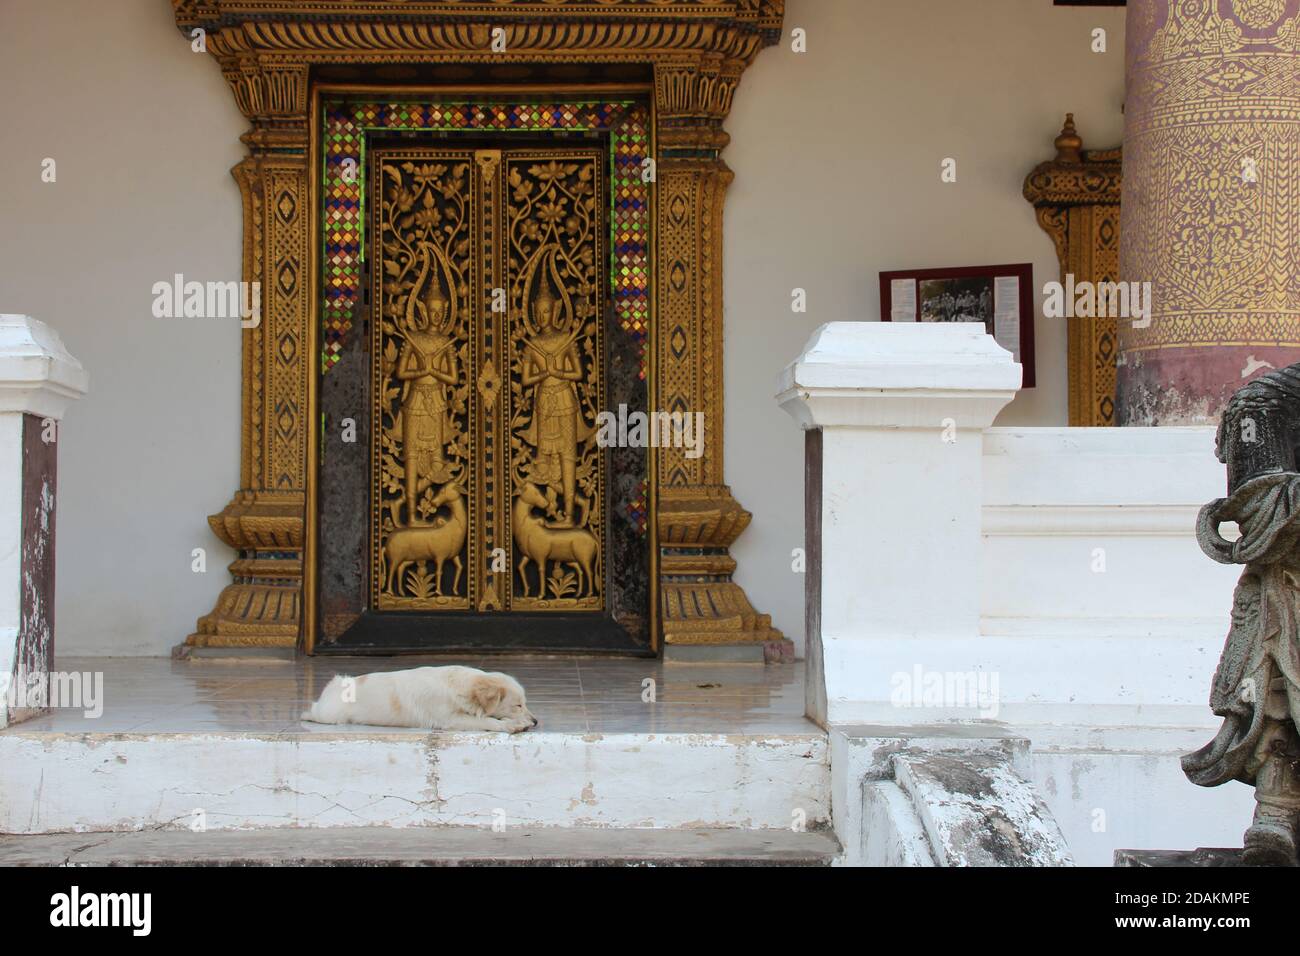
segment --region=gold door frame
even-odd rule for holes
[[[1118,281],[1119,260],[1121,179],[1121,149],[1084,150],[1071,114],[1067,114],[1063,129],[1055,141],[1057,157],[1036,167],[1024,181],[1023,195],[1035,208],[1038,224],[1054,240],[1062,282],[1071,274],[1078,281]],[[1115,424],[1116,363],[1119,349],[1117,320],[1113,316],[1067,318],[1068,424],[1072,426],[1111,426]]]
[[[411,0],[398,6],[386,0],[172,0],[177,27],[191,45],[200,41],[217,62],[251,128],[241,137],[250,154],[232,170],[244,200],[244,279],[262,285],[262,322],[243,333],[241,487],[223,511],[208,520],[215,533],[240,554],[230,568],[234,579],[186,642],[189,646],[314,648],[314,524],[317,448],[316,374],[319,351],[317,175],[320,146],[313,69],[383,70],[385,79],[432,66],[522,71],[640,64],[653,75],[653,138],[656,144],[651,332],[653,408],[703,413],[706,440],[699,458],[687,458],[682,448],[659,448],[654,454],[650,528],[653,538],[652,636],[672,644],[765,644],[784,640],[733,581],[730,546],[751,520],[724,482],[722,358],[722,206],[733,174],[719,154],[730,138],[722,128],[743,70],[781,35],[785,0],[728,0],[651,5],[635,0],[553,0],[544,5],[526,0]],[[452,86],[438,88],[444,94],[476,92]]]

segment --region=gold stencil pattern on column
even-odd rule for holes
[[[1148,322],[1122,325],[1120,350],[1127,358],[1124,379],[1141,367],[1136,353],[1179,348],[1295,347],[1300,344],[1300,5],[1291,0],[1234,0],[1230,3],[1143,3],[1129,46],[1125,138],[1126,231],[1121,268],[1126,279],[1151,281],[1153,310]],[[1159,399],[1160,406],[1185,389],[1181,383]],[[1163,410],[1170,424],[1181,415],[1170,405]]]

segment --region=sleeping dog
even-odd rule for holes
[[[334,676],[326,686],[317,700],[301,719],[326,724],[358,724],[422,728],[434,730],[523,732],[539,724],[527,707],[524,690],[517,680],[503,673],[483,671],[463,666],[428,666],[402,671],[374,673],[356,677]]]

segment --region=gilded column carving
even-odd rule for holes
[[[302,590],[306,467],[307,354],[311,288],[310,215],[307,183],[306,66],[265,70],[227,45],[228,38],[218,33],[208,42],[252,127],[243,138],[250,155],[231,171],[242,191],[244,218],[243,279],[259,287],[261,309],[257,323],[243,332],[243,372],[241,488],[222,512],[208,518],[214,533],[240,554],[230,567],[234,582],[223,590],[213,611],[199,619],[197,629],[185,642],[191,646],[295,647],[298,636]]]
[[[1300,5],[1296,0],[1131,0],[1128,7],[1121,278],[1151,284],[1152,313],[1147,322],[1120,322],[1118,399],[1120,424],[1171,425],[1214,422],[1231,394],[1251,377],[1294,363],[1300,340]]]
[[[1067,114],[1063,129],[1055,141],[1057,157],[1036,167],[1025,180],[1024,197],[1034,205],[1038,224],[1053,239],[1063,284],[1072,275],[1075,282],[1112,282],[1118,280],[1119,232],[1121,175],[1120,149],[1084,150],[1071,114]],[[1116,357],[1118,352],[1117,327],[1115,316],[1076,316],[1068,319],[1067,354],[1070,426],[1106,426],[1115,424]]]
[[[723,203],[734,174],[718,155],[729,139],[722,126],[740,70],[708,58],[689,63],[664,65],[655,70],[659,126],[658,207],[659,405],[668,412],[703,412],[705,426],[703,455],[689,460],[682,449],[665,448],[659,451],[658,533],[660,546],[660,587],[663,639],[673,645],[770,644],[779,655],[790,646],[766,615],[757,612],[731,576],[737,566],[727,550],[752,519],[724,483],[723,458],[722,247]]]

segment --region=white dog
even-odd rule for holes
[[[432,666],[400,671],[374,673],[356,677],[334,676],[326,686],[317,700],[301,719],[326,724],[361,724],[447,730],[523,732],[539,724],[527,707],[524,689],[517,680],[503,673],[487,672],[463,666]]]

